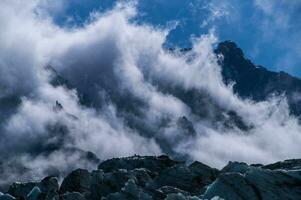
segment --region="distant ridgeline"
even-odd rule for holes
[[[287,99],[290,108],[291,114],[298,116],[301,114],[301,79],[300,79],[282,71],[278,72],[269,71],[263,66],[254,64],[249,59],[245,58],[243,51],[232,41],[226,41],[219,43],[214,52],[218,55],[222,55],[222,59],[219,60],[219,63],[222,68],[222,73],[224,84],[234,84],[233,88],[235,93],[241,97],[251,99],[255,101],[261,101],[271,97],[274,95],[284,95]],[[179,51],[184,54],[192,50],[191,48],[184,48]],[[173,52],[175,49],[169,47],[169,51]]]
[[[218,45],[214,52],[218,55],[222,55],[222,59],[219,59],[219,64],[221,65],[223,81],[228,85],[234,83],[233,87],[234,93],[235,93],[242,98],[247,98],[256,101],[266,100],[274,95],[282,95],[287,98],[291,114],[298,116],[301,115],[301,80],[284,72],[272,72],[261,66],[258,66],[252,63],[249,59],[245,58],[241,49],[232,41],[226,41],[218,44]],[[210,116],[210,118],[223,122],[227,127],[234,123],[240,130],[248,130],[249,128],[235,112],[236,111],[227,111],[210,101],[208,95],[202,94],[198,91],[193,89],[185,90],[181,87],[171,86],[164,84],[157,83],[159,88],[163,93],[166,92],[178,98],[191,108],[192,112],[198,116],[205,119],[214,112],[216,116]],[[110,91],[111,99],[119,111],[124,112],[130,112],[139,115],[139,111],[135,107],[140,106],[141,102],[134,97],[121,95],[112,91],[108,87],[108,91]],[[97,99],[92,95],[87,95],[85,90],[81,90],[80,86],[74,86],[79,92],[81,103],[88,106],[92,105],[97,106]],[[63,85],[72,88],[72,82],[66,80],[53,69],[50,67],[49,69],[54,70],[54,75],[52,83],[54,86]],[[138,123],[129,118],[128,122],[131,128],[137,126]],[[183,48],[178,52],[184,54],[189,52],[192,48]],[[230,117],[230,119],[224,119],[222,112],[226,112]],[[170,49],[169,47],[168,51],[175,52],[175,49]],[[148,132],[148,130],[143,131]]]
[[[290,75],[287,73],[282,71],[278,72],[269,71],[263,66],[254,64],[244,56],[243,52],[233,41],[226,41],[218,44],[218,45],[214,52],[218,55],[222,55],[222,59],[219,60],[219,64],[221,65],[224,84],[234,84],[233,88],[235,93],[241,97],[251,99],[255,101],[261,101],[271,97],[274,95],[283,95],[287,98],[291,113],[297,116],[301,115],[301,79]],[[64,85],[71,89],[72,84],[65,79],[52,68],[48,66],[47,68],[53,72],[56,76],[51,83],[56,86],[60,85]],[[190,94],[183,94],[183,92],[169,91],[173,88],[161,88],[167,90],[177,96],[186,103],[192,99]],[[95,104],[91,98],[81,94],[83,104]],[[179,52],[184,54],[192,50],[190,48],[182,48]],[[168,51],[174,52],[176,50],[169,47]],[[184,98],[185,95],[190,96],[190,98]],[[118,102],[122,100],[118,100],[117,105],[118,107]]]

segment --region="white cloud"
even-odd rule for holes
[[[203,28],[213,24],[217,21],[221,19],[227,19],[230,15],[230,13],[234,10],[229,2],[230,1],[217,1],[213,0],[209,2],[208,2],[204,8],[205,9],[209,11],[209,15],[206,19],[202,21],[201,26]]]
[[[293,0],[289,1],[281,0],[277,1],[269,0],[254,0],[254,4],[256,9],[255,19],[261,32],[259,33],[262,35],[261,42],[272,42],[274,46],[278,49],[283,52],[276,60],[275,64],[278,70],[285,70],[290,73],[298,74],[299,68],[299,64],[298,60],[300,60],[301,56],[300,52],[301,48],[300,35],[300,18],[300,14],[301,2],[298,0]]]
[[[0,5],[0,26],[4,28],[0,35],[0,83],[4,86],[1,96],[16,94],[24,96],[17,113],[6,122],[4,136],[1,142],[2,146],[17,156],[21,156],[39,141],[44,141],[46,144],[57,138],[46,129],[51,125],[62,124],[69,130],[64,138],[63,146],[74,147],[87,151],[94,151],[101,159],[137,154],[161,154],[160,140],[171,141],[175,138],[181,138],[170,148],[177,152],[219,167],[223,165],[229,160],[236,160],[252,162],[269,162],[290,157],[300,157],[300,126],[294,117],[289,116],[286,102],[280,98],[273,98],[268,101],[256,103],[248,100],[243,100],[233,94],[232,88],[224,85],[213,47],[217,40],[213,32],[194,40],[192,51],[184,55],[170,53],[161,48],[169,31],[147,25],[130,22],[136,11],[133,5],[120,4],[110,12],[94,14],[94,20],[83,27],[68,29],[56,26],[46,14],[39,15],[35,11],[38,1],[2,1]],[[222,111],[235,111],[246,124],[255,127],[247,133],[236,128],[230,129],[218,121],[208,122],[193,113],[190,107],[179,98],[168,91],[162,90],[162,86],[178,87],[183,90],[196,90],[202,95],[207,95],[209,100]],[[78,89],[72,90],[62,87],[53,87],[48,82],[48,77],[44,70],[44,66],[50,62],[53,66]],[[175,137],[180,134],[176,125],[178,117],[186,116],[193,123],[197,134],[191,138]],[[68,166],[65,162],[64,150],[45,157],[37,157],[30,166],[34,168],[48,165],[57,155],[62,162],[57,162],[57,167]],[[151,136],[128,125],[129,117],[139,118],[143,125],[151,128],[158,132]],[[87,107],[79,103],[78,93],[86,93],[89,97],[93,97],[99,107]],[[133,109],[137,109],[141,115],[120,111],[115,98],[123,98],[120,104],[133,103]],[[53,110],[56,101],[60,102],[64,109],[60,111]]]

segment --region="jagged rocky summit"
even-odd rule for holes
[[[235,83],[233,87],[235,93],[241,97],[251,99],[255,101],[260,101],[264,100],[268,98],[272,95],[284,95],[287,99],[290,109],[290,113],[300,117],[301,111],[301,101],[300,97],[301,91],[301,81],[300,79],[282,71],[278,72],[269,71],[263,66],[252,63],[252,61],[246,58],[243,52],[234,42],[230,41],[226,41],[219,43],[217,48],[215,50],[215,54],[222,55],[222,59],[219,64],[221,65],[222,73],[223,80],[225,84],[230,84]]]
[[[77,169],[64,178],[61,185],[56,177],[49,176],[39,182],[17,183],[12,184],[6,194],[0,193],[0,200],[12,200],[16,199],[35,200],[153,200],[221,200],[270,200],[301,199],[301,160],[288,160],[268,165],[249,165],[245,163],[235,162],[230,162],[221,171],[199,162],[194,162],[191,164],[173,160],[166,156],[134,156],[132,157],[110,159],[99,164],[98,169],[90,172],[84,169]]]

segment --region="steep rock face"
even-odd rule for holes
[[[237,47],[235,43],[230,41],[226,41],[219,44],[217,49],[215,51],[216,54],[222,55],[223,59],[219,60],[222,67],[222,73],[224,81],[227,85],[235,81],[235,84],[233,88],[236,93],[245,98],[250,98],[256,101],[264,100],[273,94],[283,94],[287,97],[290,108],[292,113],[297,115],[301,115],[301,95],[301,80],[288,74],[284,72],[275,72],[269,71],[264,67],[253,64],[250,60],[246,59],[241,49]]]

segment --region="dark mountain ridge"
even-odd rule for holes
[[[222,69],[222,73],[223,79],[226,84],[230,84],[234,83],[233,89],[240,97],[244,98],[248,98],[252,99],[256,101],[261,101],[266,99],[272,95],[285,95],[287,98],[291,113],[297,115],[301,115],[301,81],[299,78],[292,76],[287,73],[282,71],[278,72],[273,72],[268,70],[262,66],[253,64],[250,60],[245,58],[243,52],[234,42],[230,41],[227,41],[220,43],[215,51],[216,54],[220,54],[224,57],[220,62]]]

